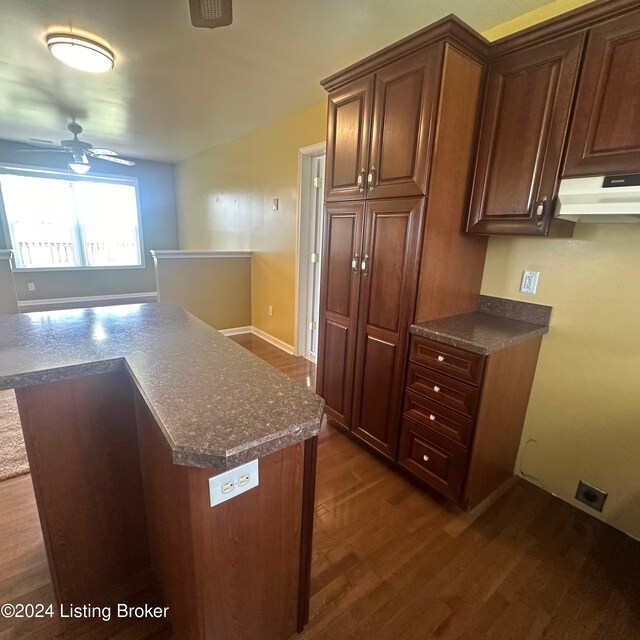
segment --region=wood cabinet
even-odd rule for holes
[[[360,266],[364,209],[362,201],[341,203],[328,203],[325,208],[321,281],[318,374],[318,390],[325,400],[325,413],[346,427],[350,428],[359,293],[360,289]]]
[[[328,116],[326,179],[326,200],[364,199],[366,177],[369,157],[370,132],[373,90],[373,77],[366,77],[356,81],[331,93],[329,97]]]
[[[354,382],[354,414],[350,430],[391,459],[395,456],[402,389],[406,356],[406,328],[412,321],[415,302],[421,232],[424,212],[424,199],[369,200],[367,201],[360,278],[360,294],[356,362]]]
[[[575,111],[564,172],[568,176],[635,173],[640,172],[640,12],[636,12],[590,30],[583,71]]]
[[[427,189],[430,128],[437,86],[432,80],[437,74],[441,47],[433,46],[385,66],[374,74],[370,74],[334,91],[329,94],[327,161],[326,200],[361,199],[367,197],[394,197],[425,194]]]
[[[484,107],[467,229],[471,234],[502,234],[571,236],[574,223],[553,218],[560,177],[634,173],[640,172],[640,14],[635,0],[610,0],[591,4],[493,43],[488,84]]]
[[[392,461],[397,455],[408,344],[408,330],[411,322],[474,309],[479,290],[486,247],[486,240],[462,234],[471,171],[479,100],[482,88],[485,42],[456,19],[448,18],[323,81],[329,93],[325,230],[323,239],[317,392],[325,398],[327,415],[363,442]]]
[[[539,346],[536,340],[486,356],[414,338],[410,364],[405,368],[409,324],[475,311],[481,283],[488,234],[571,236],[575,224],[553,218],[560,175],[578,175],[607,172],[640,172],[640,30],[637,0],[611,0],[592,4],[490,44],[453,16],[444,19],[324,80],[322,84],[329,93],[326,196],[327,207],[323,259],[317,392],[325,398],[327,414],[359,439],[466,509],[477,504],[512,474]]]
[[[471,204],[467,229],[470,233],[547,235],[551,224],[564,145],[577,77],[584,35],[578,34],[554,42],[499,56],[491,65],[480,135]]]
[[[318,385],[325,400],[325,409],[329,416],[367,441],[378,450],[392,457],[395,453],[398,420],[403,386],[395,381],[402,380],[406,353],[406,329],[413,317],[417,271],[424,206],[423,199],[404,199],[368,201],[366,205],[354,202],[327,204],[325,213],[324,260],[322,273]]]
[[[539,351],[541,336],[485,356],[418,336],[412,336],[398,456],[398,464],[432,489],[452,500],[465,510],[475,507],[512,476]]]

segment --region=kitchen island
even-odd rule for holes
[[[317,436],[324,408],[321,399],[175,305],[147,304],[0,316],[0,389],[15,388],[54,590],[61,605],[119,601],[126,582],[150,569],[160,583],[176,638],[286,638],[304,625],[308,616],[309,575]],[[259,486],[211,508],[209,478],[253,459],[259,460]]]

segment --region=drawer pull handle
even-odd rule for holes
[[[425,454],[424,456],[423,454],[423,461],[428,462],[430,458],[429,457],[429,456]]]
[[[429,420],[432,421],[436,421],[436,416],[434,414],[430,414],[429,416]]]
[[[438,385],[434,385],[433,390],[433,391],[437,393],[440,392],[440,387]]]
[[[439,362],[444,362],[445,358],[443,355],[439,355],[438,354],[437,359]]]

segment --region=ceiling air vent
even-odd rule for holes
[[[232,0],[189,0],[191,15],[192,26],[199,27],[213,28],[230,25],[232,22]]]

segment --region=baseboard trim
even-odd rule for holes
[[[46,311],[59,309],[82,308],[97,306],[157,302],[157,292],[143,292],[137,293],[74,297],[51,299],[28,300],[18,301],[19,312],[42,311]]]
[[[294,347],[255,327],[251,326],[239,327],[220,330],[220,333],[226,336],[230,336],[250,333],[262,339],[290,355],[294,355]]]
[[[293,355],[295,351],[293,346],[286,343],[259,329],[255,327],[251,327],[251,333],[282,350],[288,354]]]
[[[224,329],[219,330],[219,332],[226,336],[231,336],[252,333],[252,326],[245,326],[243,327],[239,327]]]

